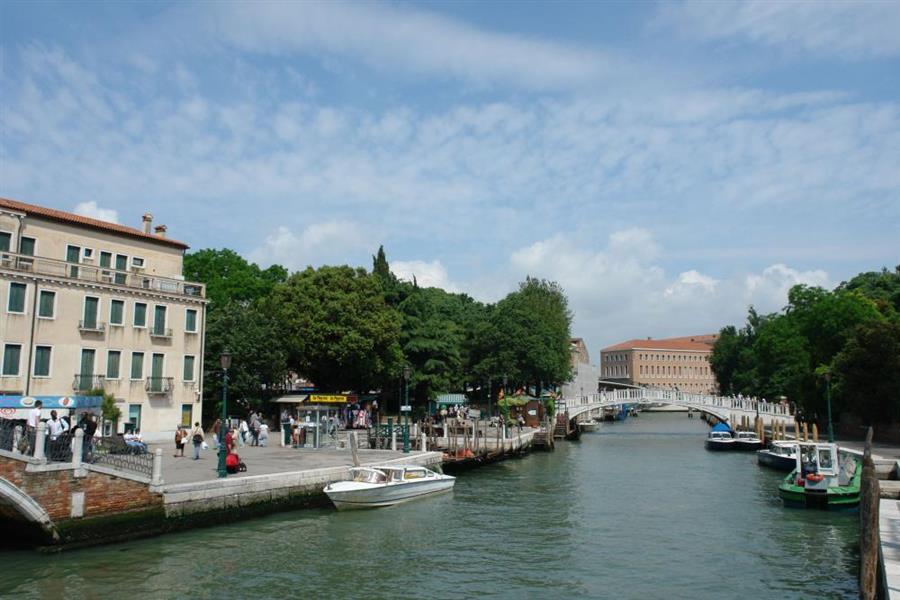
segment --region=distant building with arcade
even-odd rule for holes
[[[601,349],[600,368],[601,380],[616,385],[628,385],[677,390],[690,393],[707,394],[718,393],[718,384],[709,362],[713,347],[718,337],[717,333],[700,335],[660,339],[633,339]]]

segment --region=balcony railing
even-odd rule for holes
[[[150,337],[162,338],[167,339],[172,338],[173,332],[171,328],[161,328],[153,327],[150,331]]]
[[[174,377],[147,377],[145,384],[145,389],[149,394],[156,395],[167,395],[172,391]]]
[[[205,288],[203,284],[183,281],[178,279],[146,274],[142,270],[126,271],[82,263],[72,263],[60,260],[26,255],[0,250],[0,269],[6,269],[61,278],[123,286],[132,288],[200,298],[205,297]]]
[[[91,321],[79,320],[79,331],[87,333],[104,333],[106,328],[106,324],[102,322],[95,321]]]
[[[86,391],[94,389],[103,389],[105,377],[101,375],[81,374],[75,374],[73,384],[73,391]]]

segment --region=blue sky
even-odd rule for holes
[[[557,280],[567,290],[575,315],[574,333],[586,338],[594,358],[601,346],[632,337],[702,334],[742,320],[750,303],[767,312],[784,306],[787,288],[798,282],[831,286],[860,271],[900,264],[900,2],[813,3],[587,2],[152,3],[0,3],[0,195],[137,225],[147,209],[193,248],[230,246],[264,265],[277,262],[294,269],[335,262],[367,266],[380,243],[398,274],[493,302],[528,274]]]

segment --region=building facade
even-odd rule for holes
[[[572,369],[572,380],[564,384],[561,391],[563,398],[569,398],[584,397],[598,392],[598,375],[597,368],[591,364],[587,347],[582,338],[571,338],[570,343],[570,353]]]
[[[166,237],[166,226],[158,226],[151,233],[152,217],[144,214],[141,230],[0,197],[0,394],[31,396],[72,396],[100,387],[114,395],[122,414],[117,427],[121,432],[128,423],[141,430],[147,440],[167,438],[179,424],[191,424],[201,417],[206,292],[202,284],[183,281],[182,268],[186,244]]]
[[[712,394],[718,393],[718,385],[709,363],[713,346],[718,336],[714,334],[701,335],[663,339],[637,339],[610,346],[601,350],[601,379],[610,383],[676,390],[693,393]]]

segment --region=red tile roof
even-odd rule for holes
[[[705,334],[703,335],[690,336],[662,339],[634,339],[604,348],[600,352],[606,352],[637,349],[652,350],[679,350],[702,351],[711,351],[714,344],[719,335],[715,334]]]
[[[106,231],[182,249],[190,248],[187,244],[176,240],[146,233],[139,229],[87,217],[67,212],[0,197],[0,208],[5,208],[33,215],[52,220],[86,227]]]

